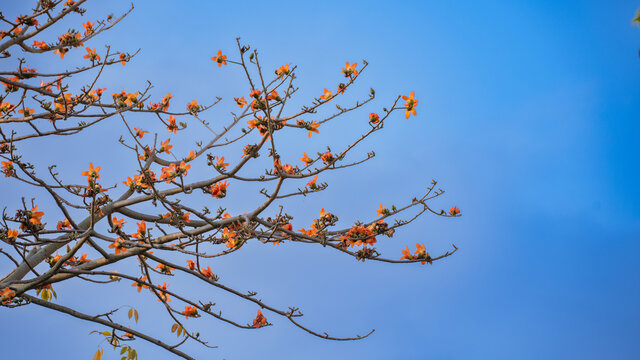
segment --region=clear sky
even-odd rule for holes
[[[226,121],[235,96],[247,95],[249,90],[238,67],[219,68],[209,59],[220,49],[233,58],[236,36],[257,49],[267,70],[289,62],[299,66],[300,103],[339,82],[344,61],[371,63],[351,96],[365,96],[371,86],[378,92],[375,103],[361,112],[346,116],[308,141],[304,135],[292,133],[291,154],[321,151],[326,144],[338,146],[361,133],[368,113],[389,105],[396,95],[416,91],[418,116],[407,120],[399,113],[359,151],[375,150],[378,157],[366,164],[325,178],[330,188],[320,195],[285,204],[295,214],[294,227],[306,227],[323,206],[338,215],[345,224],[374,214],[378,204],[400,204],[419,195],[433,177],[447,193],[433,207],[459,206],[464,216],[453,220],[428,215],[395,235],[381,247],[389,257],[399,258],[402,248],[423,242],[433,255],[446,252],[454,242],[460,249],[454,256],[430,266],[363,263],[319,247],[286,244],[278,247],[253,245],[210,265],[226,284],[259,292],[261,298],[282,307],[299,305],[305,314],[305,325],[341,337],[377,329],[366,341],[330,342],[309,335],[265,312],[275,326],[255,331],[239,330],[209,318],[189,320],[218,350],[194,345],[185,348],[199,359],[541,359],[640,359],[640,193],[639,182],[640,28],[630,26],[638,1],[379,1],[265,2],[164,1],[136,1],[133,13],[113,30],[88,45],[100,48],[105,42],[123,51],[142,50],[133,63],[111,69],[98,84],[108,93],[139,88],[152,81],[156,99],[171,91],[175,105],[224,97],[222,108],[210,112],[210,121]],[[24,358],[91,358],[101,339],[87,333],[97,326],[48,311],[28,307],[0,313],[4,329],[0,342],[4,356]],[[56,163],[70,181],[79,181],[90,160],[103,166],[101,174],[113,184],[132,174],[136,165],[129,152],[116,145],[121,126],[105,122],[86,132],[89,138],[55,139],[24,145],[24,155],[39,156],[44,163]],[[141,313],[141,329],[152,329],[164,339],[171,339],[162,306],[149,295],[139,294],[125,282],[119,286],[92,287],[76,282],[58,286],[59,302],[97,313],[121,305],[137,305]],[[218,303],[224,313],[250,322],[257,309],[194,282],[181,285]],[[90,2],[85,18],[77,16],[60,28],[78,27],[94,15],[125,12],[130,1]],[[3,179],[1,201],[13,212],[28,189]],[[164,352],[140,341],[135,345],[143,359],[168,357]],[[1,0],[3,14],[12,17],[26,12],[23,2]],[[198,133],[176,136],[176,148],[187,153]],[[239,212],[256,196],[248,193],[224,204]],[[34,65],[54,69],[66,64],[52,54]],[[94,144],[103,142],[117,149],[110,153]],[[3,61],[3,69],[15,68],[15,58]],[[80,59],[84,51],[77,50],[66,55]],[[37,197],[46,208],[46,194]],[[106,360],[117,356],[105,349]],[[10,266],[2,261],[0,274]]]

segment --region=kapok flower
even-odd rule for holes
[[[194,270],[196,265],[194,261],[190,260],[186,260],[188,267],[190,270]]]
[[[306,153],[303,153],[303,157],[300,158],[301,161],[308,165],[312,163],[313,161]]]
[[[28,107],[26,107],[23,109],[18,110],[18,112],[25,115],[25,116],[29,116],[34,113],[35,113],[35,110]]]
[[[227,57],[226,55],[222,55],[222,51],[220,50],[219,50],[216,56],[215,56],[210,59],[216,62],[220,68],[223,65],[227,65],[227,60],[226,62]]]
[[[223,181],[225,182],[218,182],[213,185],[211,185],[210,190],[210,192],[213,197],[220,198],[224,198],[226,195],[226,190],[229,184],[227,181]]]
[[[15,292],[8,287],[5,287],[0,293],[0,300],[2,303],[6,303],[10,302],[13,297],[15,296]]]
[[[40,225],[41,223],[41,219],[44,214],[44,212],[40,211],[38,211],[38,207],[37,205],[34,207],[28,212],[29,222],[32,225]]]
[[[13,243],[17,238],[19,234],[19,233],[17,230],[13,229],[8,229],[6,235],[9,241],[9,243]]]
[[[140,293],[143,288],[148,288],[148,285],[145,284],[146,280],[147,282],[147,277],[145,276],[142,277],[131,285],[137,287],[137,291]]]
[[[101,59],[99,55],[97,53],[95,48],[93,49],[91,49],[87,47],[86,49],[87,53],[84,57],[85,59],[89,59],[93,62],[94,61],[100,61]]]
[[[92,163],[90,163],[88,171],[85,171],[80,174],[83,176],[87,176],[87,180],[91,183],[91,182],[100,178],[99,172],[101,168],[100,166],[94,168]]]
[[[408,119],[411,114],[415,115],[417,114],[415,108],[418,104],[418,100],[414,98],[414,91],[412,91],[408,97],[403,95],[402,97],[406,102],[405,106],[406,108],[405,117]]]
[[[168,266],[164,264],[158,264],[156,268],[159,269],[160,272],[164,274],[172,274],[171,271],[175,270],[175,269]]]
[[[372,245],[376,243],[375,234],[371,230],[367,228],[362,225],[353,226],[347,233],[346,236],[342,236],[341,240],[348,245],[352,246],[368,245]]]
[[[5,177],[9,177],[15,174],[15,170],[12,161],[3,161],[1,162],[2,166],[2,171],[5,175]]]
[[[117,255],[122,252],[123,253],[127,252],[126,251],[126,248],[124,247],[124,243],[122,239],[118,238],[112,243],[108,247],[113,249],[115,250],[115,254]]]
[[[324,94],[320,96],[320,99],[327,100],[331,98],[332,94],[333,93],[325,88],[323,90]]]
[[[426,248],[425,248],[424,244],[416,244],[416,250],[414,253],[416,259],[421,259],[425,260],[420,262],[423,266],[426,262],[432,263],[432,260],[428,252],[426,252]]]
[[[257,315],[253,320],[253,327],[258,328],[259,328],[266,325],[267,323],[266,317],[264,316],[260,310],[258,310]]]
[[[43,50],[49,49],[48,48],[49,46],[47,45],[45,41],[38,41],[34,40],[33,45],[33,47],[37,47]]]
[[[378,209],[376,210],[378,215],[388,215],[390,213],[388,209],[381,204],[380,204]]]
[[[375,124],[379,122],[379,115],[375,113],[370,113],[369,116],[369,121],[371,124]]]
[[[311,188],[313,190],[317,189],[316,180],[317,182],[318,175],[316,175],[313,179],[306,184],[306,186]]]
[[[93,27],[93,25],[96,23],[92,23],[89,21],[85,22],[87,23],[82,23],[83,26],[85,30],[85,35],[89,35],[93,33],[94,32]]]
[[[306,129],[309,130],[308,137],[310,138],[312,135],[312,133],[319,133],[318,127],[321,125],[314,121],[313,122],[307,125]]]
[[[266,98],[267,100],[280,101],[281,99],[279,95],[276,90],[272,90]]]
[[[170,155],[170,151],[169,150],[174,146],[170,145],[169,146],[170,139],[168,139],[165,141],[160,143],[161,145],[161,146],[158,151],[160,153],[165,152]]]
[[[405,250],[402,250],[402,252],[403,256],[399,259],[401,260],[405,259],[410,260],[414,259],[413,258],[412,254],[411,254],[409,249],[408,246],[407,246]]]
[[[256,89],[252,89],[250,93],[250,97],[252,97],[256,99],[260,97],[261,93],[261,91]]]
[[[62,47],[60,48],[55,50],[54,53],[55,54],[59,54],[61,59],[64,59],[65,54],[70,50],[67,48]]]
[[[158,292],[158,301],[170,302],[172,300],[169,298],[169,294],[161,290],[159,291]],[[167,282],[163,282],[163,284],[158,286],[160,289],[167,290],[168,284],[165,283]]]
[[[197,155],[195,151],[191,150],[193,151],[190,151],[187,157],[185,157],[184,161],[188,162],[193,160],[195,159]]]
[[[64,228],[66,228],[71,229],[71,225],[68,219],[66,217],[63,221],[59,221],[57,225],[57,230],[61,230]]]
[[[119,220],[114,216],[112,219],[113,229],[112,229],[115,233],[115,231],[119,231],[121,230],[124,223],[126,223],[124,218]],[[130,178],[129,179],[130,181]]]
[[[137,239],[142,239],[146,237],[147,231],[146,227],[146,223],[143,219],[141,222],[137,223],[138,227],[138,231],[130,236]]]
[[[276,70],[275,69],[275,74],[279,77],[281,77],[290,73],[289,66],[292,64],[285,64],[287,65],[283,65]]]
[[[127,55],[124,53],[120,53],[119,58],[119,60],[123,66],[126,65]]]
[[[198,315],[197,308],[194,306],[185,306],[185,310],[181,313],[186,316],[187,320],[189,317],[190,316],[195,317]]]
[[[201,274],[208,278],[212,279],[214,276],[210,268],[210,266],[207,266],[207,268],[201,268]]]
[[[349,77],[352,75],[358,76],[358,72],[356,69],[357,63],[349,64],[351,63],[347,62],[345,64],[345,68],[342,69],[341,72],[344,73],[345,77]]]
[[[138,138],[142,139],[144,135],[145,134],[150,132],[140,129],[134,127],[135,132],[135,136],[140,137]]]
[[[223,156],[219,158],[216,156],[215,158],[219,159],[216,161],[215,166],[218,170],[222,170],[227,169],[225,168],[229,166],[229,163],[226,163],[224,162],[225,160],[224,156]]]
[[[201,106],[199,106],[196,100],[192,100],[187,106],[187,111],[193,114],[197,114],[201,109]]]
[[[247,103],[247,101],[245,99],[243,95],[242,97],[238,98],[234,98],[235,101],[237,105],[241,108],[243,108]]]
[[[335,160],[334,156],[329,152],[325,152],[321,157],[322,161],[326,164],[329,164],[334,162]]]
[[[458,216],[456,215],[460,214],[460,212],[459,208],[458,208],[454,206],[450,208],[449,213],[453,216]]]
[[[167,129],[169,132],[173,132],[175,134],[177,133],[178,127],[176,124],[176,117],[171,115],[170,115],[168,120],[167,118],[168,123]]]

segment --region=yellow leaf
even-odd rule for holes
[[[177,330],[177,336],[179,337],[181,335],[182,331],[182,327],[180,325]]]
[[[171,329],[171,332],[175,332],[177,329],[178,325],[177,323],[173,325]]]
[[[105,332],[102,332],[102,335],[106,336],[110,336],[111,334],[111,333],[107,331],[103,331]]]
[[[128,312],[128,317],[130,320],[133,315],[133,308],[131,308]]]
[[[100,360],[102,356],[103,352],[103,351],[104,350],[100,349],[98,350],[97,350],[93,358],[93,360]]]
[[[139,318],[138,311],[136,310],[134,310],[134,315],[136,323],[137,323]]]

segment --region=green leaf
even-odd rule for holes
[[[635,23],[640,27],[640,9],[638,9],[636,13],[636,17],[632,20],[632,24]]]

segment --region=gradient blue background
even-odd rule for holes
[[[313,337],[266,312],[274,327],[245,332],[206,317],[188,321],[219,349],[208,350],[196,344],[185,348],[199,359],[391,359],[603,359],[640,359],[640,238],[638,110],[640,103],[640,30],[629,23],[640,3],[629,1],[536,1],[382,2],[378,1],[258,2],[135,1],[136,10],[118,26],[89,45],[100,49],[104,42],[126,51],[143,48],[133,63],[110,70],[99,83],[109,93],[143,87],[145,79],[153,82],[155,99],[172,91],[176,109],[194,98],[202,102],[223,95],[226,102],[207,116],[215,123],[227,120],[233,97],[249,93],[239,68],[217,68],[210,59],[218,50],[235,57],[235,36],[258,49],[266,70],[291,62],[299,66],[300,103],[336,86],[344,62],[367,60],[371,64],[350,96],[365,96],[373,86],[378,96],[375,104],[322,129],[310,141],[297,133],[282,141],[293,163],[303,150],[314,153],[329,144],[337,149],[362,131],[369,111],[378,111],[396,96],[414,90],[419,101],[418,116],[406,120],[399,114],[358,151],[375,150],[378,156],[365,165],[323,178],[331,185],[323,194],[287,203],[296,228],[307,226],[322,206],[339,215],[344,225],[373,213],[379,202],[400,204],[419,194],[434,177],[447,192],[433,207],[460,206],[463,216],[455,220],[426,216],[380,246],[391,257],[399,257],[401,248],[423,241],[432,254],[443,253],[454,243],[461,249],[455,256],[431,266],[392,265],[373,262],[362,263],[316,246],[284,245],[277,247],[252,244],[236,254],[209,264],[226,284],[259,292],[262,299],[280,307],[301,306],[308,326],[340,337],[377,329],[370,338],[357,342],[330,342]],[[4,357],[90,359],[101,340],[86,334],[97,326],[48,311],[30,307],[0,313],[4,330],[0,340]],[[136,168],[130,153],[118,146],[111,154],[91,151],[101,144],[113,147],[123,128],[116,121],[88,130],[89,138],[55,139],[22,145],[24,156],[41,156],[42,164],[57,163],[69,181],[80,182],[89,161],[102,165],[105,184],[119,182]],[[170,325],[159,303],[149,295],[139,295],[126,282],[106,288],[74,283],[57,286],[60,303],[95,312],[121,305],[136,305],[141,311],[141,329],[151,329],[166,341]],[[217,302],[225,314],[248,323],[257,308],[194,282],[177,283],[170,279],[172,289],[184,289]],[[127,10],[127,0],[88,5],[90,12],[59,27],[60,32],[101,14]],[[2,203],[13,211],[29,189],[9,180],[2,180]],[[255,191],[224,200],[231,210],[241,211],[255,202]],[[179,155],[192,149],[195,125],[172,141]],[[164,352],[140,341],[135,344],[142,359],[170,357]],[[27,3],[3,0],[1,12],[12,16],[26,12]],[[57,70],[64,62],[51,55],[32,64]],[[37,194],[41,208],[54,209],[45,194]],[[69,52],[69,65],[85,51]],[[3,60],[3,68],[15,68],[14,60]],[[115,353],[105,348],[105,359],[117,358]],[[58,217],[48,214],[48,222],[54,225]],[[11,265],[2,261],[3,274]],[[156,125],[163,139],[167,132]]]

